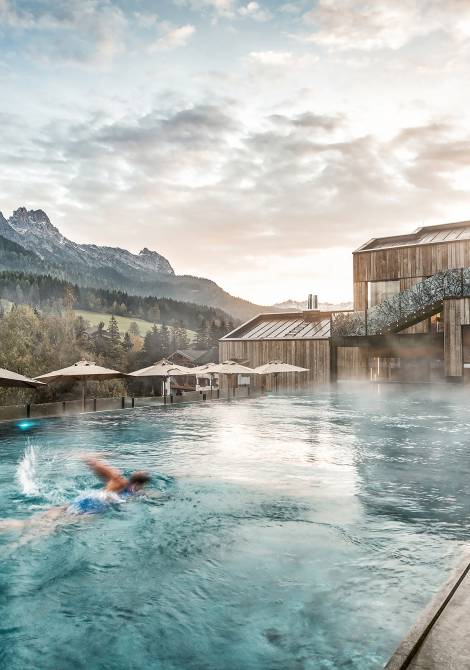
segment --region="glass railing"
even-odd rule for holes
[[[458,269],[453,269],[437,273],[408,289],[365,311],[339,312],[332,314],[331,321],[331,336],[351,336],[374,335],[397,331],[417,322],[420,316],[424,319],[436,309],[444,299],[466,297],[470,297],[470,267]]]

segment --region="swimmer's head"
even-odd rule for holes
[[[132,473],[129,479],[129,481],[133,488],[137,490],[142,488],[144,486],[150,481],[151,477],[147,472],[143,471],[137,471]]]

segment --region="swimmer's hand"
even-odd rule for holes
[[[128,480],[123,476],[119,470],[110,466],[104,462],[93,456],[87,456],[84,460],[92,471],[106,483],[106,490],[116,492],[123,490],[128,484]]]
[[[79,458],[84,461],[87,462],[91,459],[97,460],[106,458],[109,456],[109,452],[97,452],[93,453],[87,452],[80,452],[76,454],[75,453],[75,457]]]

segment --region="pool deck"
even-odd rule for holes
[[[467,548],[457,567],[448,581],[423,612],[419,619],[409,632],[385,667],[385,670],[458,670],[470,669],[470,548]]]

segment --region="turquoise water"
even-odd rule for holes
[[[161,496],[126,502],[103,516],[42,521],[23,531],[0,532],[0,667],[10,670],[141,670],[366,670],[380,668],[457,559],[469,532],[470,490],[470,413],[464,392],[450,389],[440,398],[424,386],[412,392],[396,387],[350,391],[340,388],[303,397],[280,396],[227,403],[139,409],[0,427],[0,518],[26,518],[67,501],[98,483],[76,455],[84,451],[108,453],[110,461],[126,471],[145,468],[155,474],[153,487]]]

